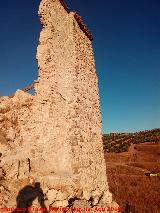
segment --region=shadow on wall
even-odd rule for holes
[[[130,209],[130,205],[128,201],[127,201],[124,212],[121,213],[131,213]]]
[[[25,186],[22,190],[20,190],[16,198],[16,202],[17,204],[16,209],[11,213],[27,213],[31,211],[29,209],[32,205],[33,201],[37,198],[40,205],[43,210],[44,213],[48,213],[47,208],[45,205],[45,202],[43,190],[41,189],[40,184],[39,182],[36,182],[34,186],[29,185]]]

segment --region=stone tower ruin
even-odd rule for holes
[[[38,78],[35,82],[35,96],[28,94],[18,90],[12,98],[6,97],[0,99],[1,106],[0,111],[1,122],[0,127],[6,140],[5,144],[1,144],[2,156],[2,171],[5,175],[3,180],[4,194],[8,199],[1,198],[1,205],[15,206],[15,200],[17,192],[28,184],[33,184],[39,182],[44,193],[46,206],[50,205],[59,207],[76,206],[88,207],[99,206],[104,206],[108,207],[117,205],[112,200],[112,196],[109,190],[107,181],[101,130],[101,117],[99,105],[98,83],[92,46],[92,36],[80,17],[77,13],[71,12],[62,0],[42,0],[39,9],[39,15],[43,28],[40,34],[39,44],[37,50],[38,72]],[[8,183],[8,191],[12,189],[10,193],[5,191],[5,183]]]

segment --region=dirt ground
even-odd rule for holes
[[[131,146],[128,152],[120,153],[106,153],[105,155],[107,168],[107,172],[110,190],[113,194],[114,198],[123,210],[126,213],[160,213],[160,177],[149,177],[144,174],[147,172],[153,172],[157,173],[160,172],[160,142],[152,143],[146,142],[148,143],[142,143]]]

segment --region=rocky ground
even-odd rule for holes
[[[135,213],[160,213],[160,177],[149,177],[144,174],[147,172],[160,172],[160,142],[151,143],[147,142],[148,143],[143,143],[131,145],[128,152],[118,153],[105,153],[107,168],[107,172],[110,190],[113,194],[114,198],[118,204],[122,207],[124,212],[126,213],[130,212]]]

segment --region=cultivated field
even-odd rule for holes
[[[124,212],[127,213],[131,212],[134,213],[160,213],[160,177],[149,177],[145,175],[145,173],[151,171],[156,173],[160,172],[160,142],[145,142],[147,143],[132,144],[127,152],[117,153],[105,153],[107,168],[107,172],[110,190],[113,194],[115,200],[119,203],[120,207],[122,207]]]

